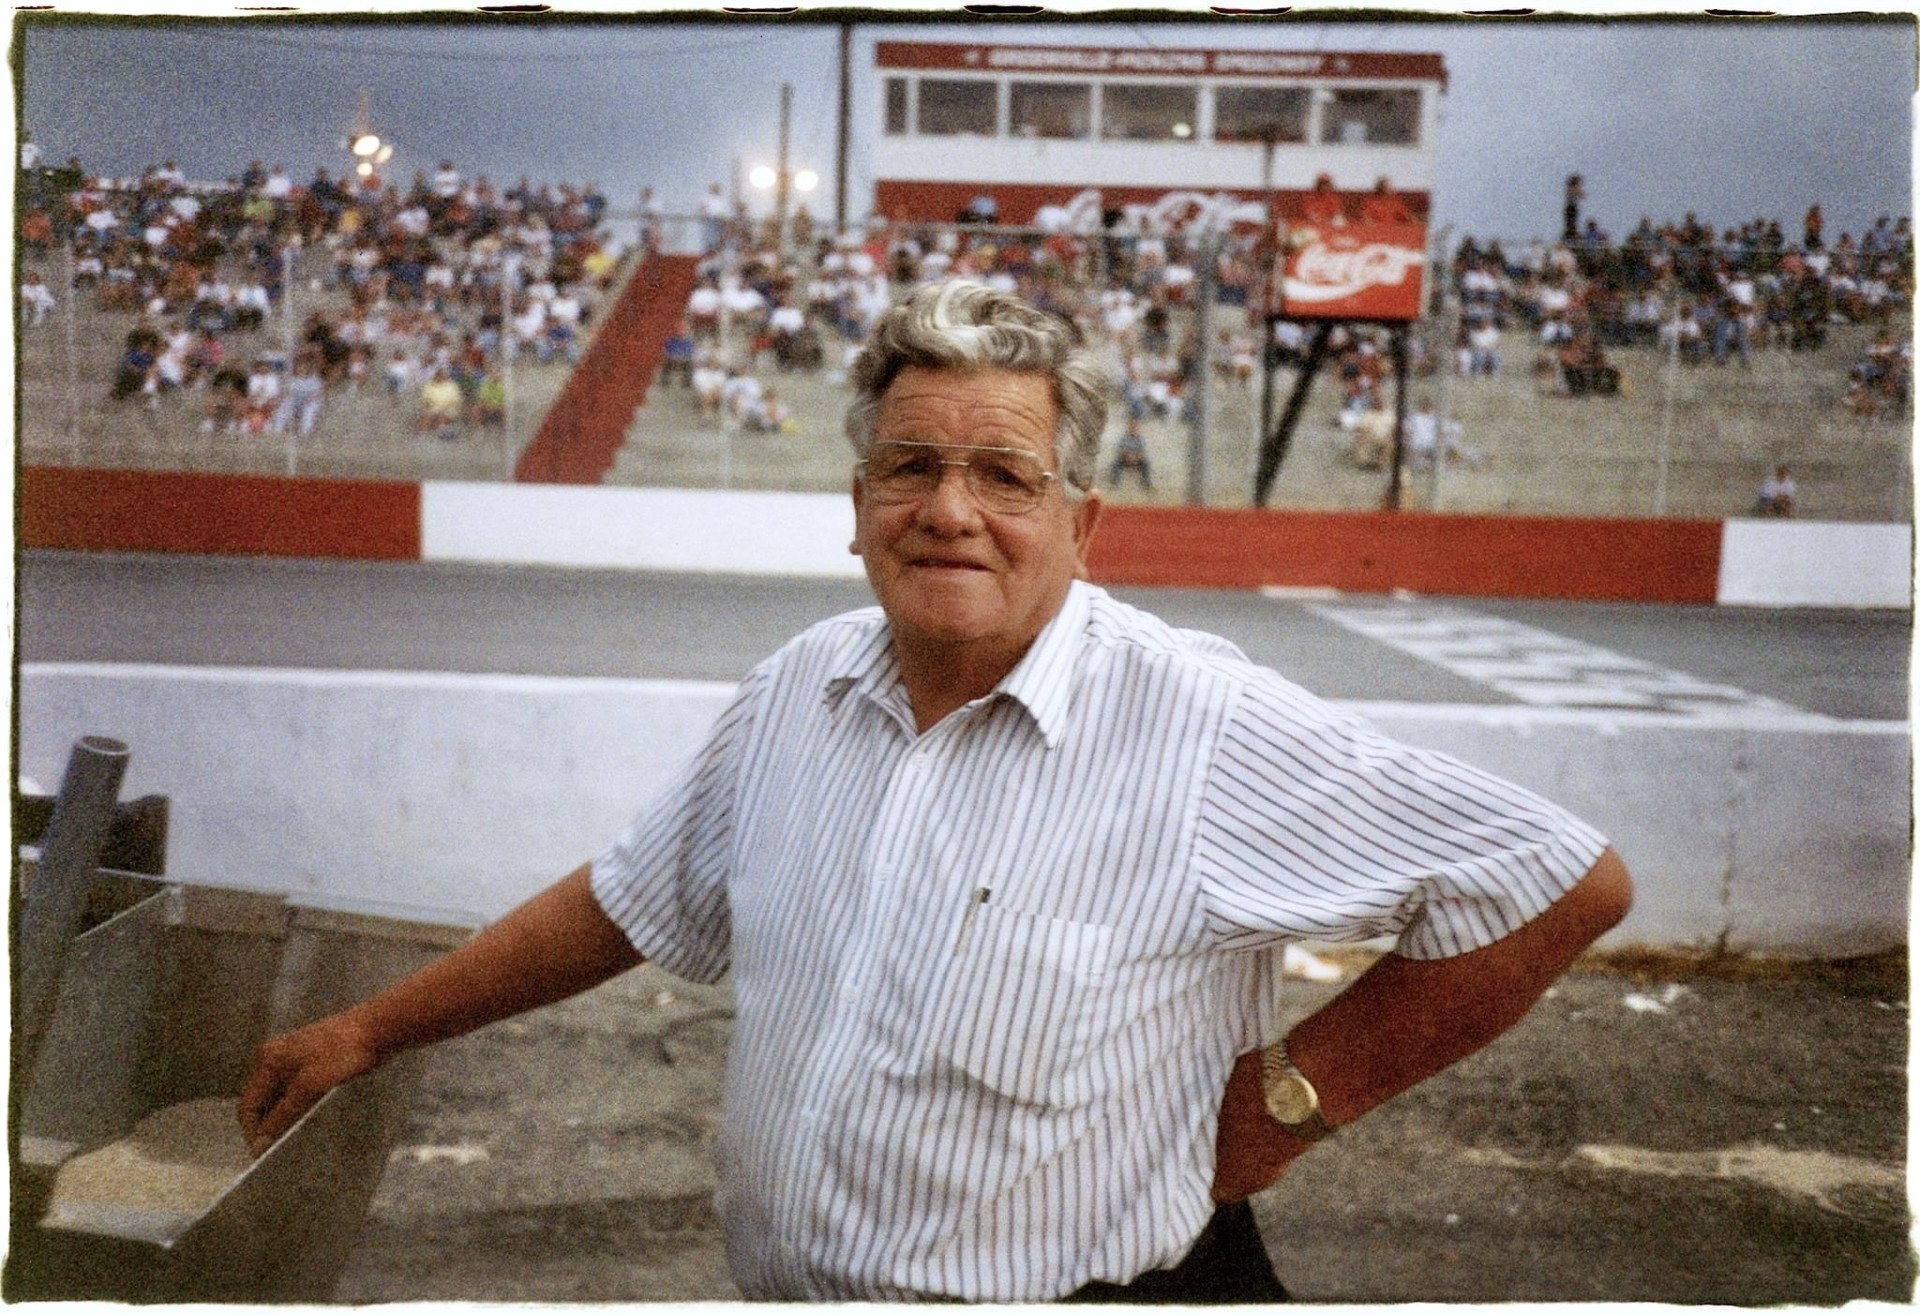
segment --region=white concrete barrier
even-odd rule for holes
[[[734,686],[693,682],[73,664],[23,667],[20,685],[21,772],[43,781],[60,781],[72,742],[93,727],[111,726],[134,750],[121,795],[166,794],[171,800],[168,871],[182,879],[491,919],[583,861],[614,836],[718,715]]]
[[[1913,535],[1912,526],[1763,520],[1729,520],[1723,525],[1718,603],[1775,607],[1802,606],[1877,608],[1910,608],[1913,603]]]
[[[72,743],[84,734],[110,734],[133,747],[124,795],[160,792],[172,798],[169,870],[184,879],[491,918],[600,849],[696,743],[732,690],[723,683],[29,663],[19,682],[22,773],[57,782]],[[1639,879],[1638,905],[1610,943],[1836,956],[1879,951],[1907,938],[1909,727],[1903,723],[1844,723],[1811,716],[1733,718],[1693,725],[1641,714],[1395,703],[1353,706],[1398,738],[1452,753],[1548,795],[1612,836]]]

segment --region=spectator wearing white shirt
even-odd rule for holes
[[[20,288],[20,299],[22,323],[29,327],[36,327],[44,323],[57,307],[57,300],[37,271],[29,270],[23,273]]]

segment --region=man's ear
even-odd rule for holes
[[[856,556],[864,556],[863,525],[864,490],[860,479],[857,475],[852,479],[851,492],[855,518],[854,536],[849,545],[849,552]]]
[[[1091,542],[1100,517],[1103,505],[1101,497],[1097,490],[1088,490],[1082,497],[1072,504],[1071,508],[1076,554],[1076,577],[1084,580],[1089,578],[1088,562]]]

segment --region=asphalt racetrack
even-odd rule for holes
[[[1906,1184],[1908,1003],[1904,955],[1863,962],[1798,966],[1656,961],[1593,963],[1569,976],[1509,1036],[1319,1146],[1255,1204],[1278,1269],[1297,1299],[1319,1303],[1595,1301],[1828,1306],[1855,1299],[1908,1303],[1916,1279]],[[648,968],[562,1004],[439,1047],[336,1299],[354,1303],[429,1300],[632,1302],[732,1298],[711,1203],[710,1146],[733,1003],[726,988],[691,988]],[[21,660],[733,679],[805,622],[868,600],[860,584],[452,566],[27,554],[19,560],[18,644]],[[1705,704],[1776,715],[1895,721],[1907,718],[1910,615],[1469,600],[1342,598],[1129,590],[1123,595],[1179,623],[1217,631],[1320,695],[1362,701],[1655,707],[1682,718]],[[1522,650],[1539,669],[1461,661],[1460,639]],[[1295,981],[1293,1011],[1311,1011],[1340,981]],[[1363,965],[1334,960],[1343,981]]]
[[[19,561],[20,660],[733,680],[809,622],[873,601],[863,582],[424,563],[357,562],[28,552]],[[1530,700],[1369,636],[1360,613],[1412,609],[1431,621],[1494,620],[1841,720],[1904,720],[1907,715],[1910,615],[1906,612],[1754,609],[1519,600],[1282,596],[1238,591],[1123,589],[1116,593],[1176,624],[1212,631],[1324,698],[1507,705]]]

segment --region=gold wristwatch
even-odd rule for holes
[[[1270,1115],[1290,1135],[1305,1142],[1315,1142],[1331,1134],[1335,1130],[1326,1123],[1321,1113],[1318,1093],[1312,1083],[1290,1060],[1284,1039],[1262,1050],[1262,1070],[1265,1105]]]

